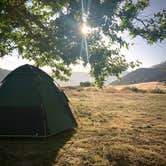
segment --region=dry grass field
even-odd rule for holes
[[[69,131],[43,140],[15,139],[0,139],[0,165],[5,166],[165,166],[166,164],[166,94],[139,93],[111,90],[111,88],[105,88],[102,90],[97,90],[93,88],[76,89],[68,89],[64,89],[71,102],[71,107],[79,125],[78,128],[73,131]]]
[[[117,90],[121,90],[127,87],[134,87],[140,89],[147,90],[145,91],[150,91],[156,89],[161,89],[166,92],[166,85],[164,83],[160,82],[148,82],[144,83],[135,84],[127,85],[115,85],[117,86],[113,85],[115,86],[109,86],[116,89]]]

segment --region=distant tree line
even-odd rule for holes
[[[84,81],[86,82],[80,82],[80,87],[89,87],[93,85],[94,84],[88,81]]]

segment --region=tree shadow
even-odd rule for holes
[[[50,137],[45,139],[18,139],[14,138],[0,139],[0,161],[1,165],[6,166],[12,165],[13,166],[52,166],[57,156],[60,149],[65,145],[67,141],[69,141],[75,132],[75,130],[73,129]]]

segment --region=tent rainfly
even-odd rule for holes
[[[65,130],[73,128],[77,126],[76,122],[71,111],[68,103],[69,101],[64,92],[57,87],[54,83],[52,78],[44,72],[38,68],[27,64],[16,69],[7,75],[1,83],[0,86],[0,137],[4,136],[17,137],[46,137],[51,135],[56,134]]]

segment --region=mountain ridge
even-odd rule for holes
[[[107,78],[105,82],[105,85],[110,85],[108,84],[115,85],[125,85],[139,83],[147,82],[160,81],[165,81],[166,83],[166,60],[165,62],[155,65],[149,68],[140,68],[129,73],[127,71],[122,73],[120,76],[121,76],[121,80],[120,81],[116,80],[116,77],[112,76]],[[69,81],[65,82],[57,81],[61,86],[77,86],[81,83],[80,82],[90,81],[88,82],[94,82],[94,78],[91,77],[88,73],[82,72],[73,72],[70,78],[69,77]],[[0,80],[1,82],[10,71],[5,69],[0,68]]]
[[[160,81],[166,81],[166,60],[165,62],[155,65],[149,68],[140,68],[133,71],[129,73],[128,74],[121,78],[121,80],[118,80],[111,82],[111,85],[127,85],[131,84],[147,82]]]

